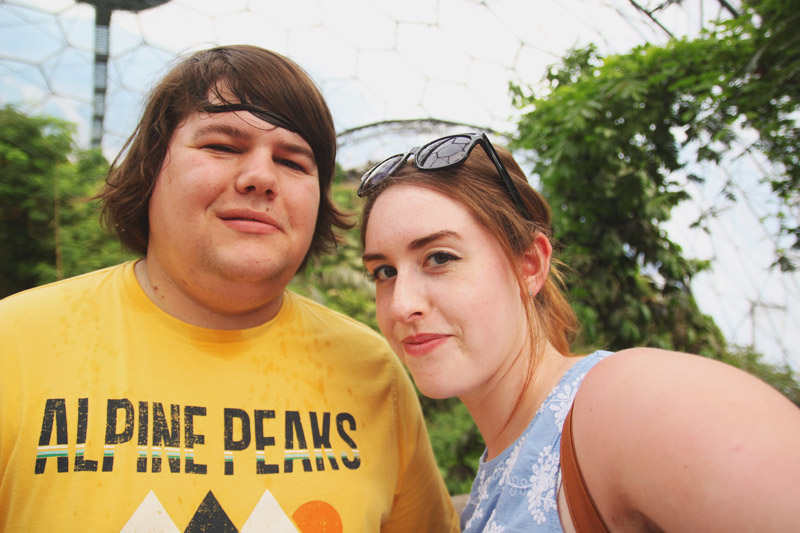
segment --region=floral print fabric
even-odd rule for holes
[[[484,462],[485,452],[480,462],[477,476],[473,484],[468,502],[461,516],[461,527],[464,532],[506,533],[527,532],[562,532],[557,506],[557,495],[561,480],[560,457],[561,432],[567,413],[571,407],[579,386],[589,370],[612,352],[598,351],[576,362],[564,375],[537,412],[526,430],[514,443],[491,461]]]

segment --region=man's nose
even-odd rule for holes
[[[272,156],[271,151],[267,149],[261,150],[254,150],[248,153],[243,157],[241,166],[236,179],[236,187],[237,191],[243,194],[247,194],[254,193],[258,195],[264,194],[271,199],[278,194],[279,170]]]

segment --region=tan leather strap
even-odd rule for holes
[[[561,454],[561,462],[562,480],[565,497],[571,518],[577,533],[599,533],[608,532],[608,529],[600,516],[587,488],[579,467],[575,451],[572,430],[572,407],[566,417],[562,431],[560,454]]]

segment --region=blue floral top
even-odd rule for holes
[[[525,432],[509,447],[490,461],[484,462],[485,452],[480,462],[477,476],[473,484],[468,502],[461,516],[461,525],[463,532],[507,533],[516,532],[562,532],[557,506],[557,494],[561,480],[560,453],[561,431],[567,414],[572,404],[579,386],[589,369],[613,352],[597,351],[577,362],[567,371],[539,409]]]

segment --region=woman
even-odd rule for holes
[[[364,175],[358,195],[367,197],[362,224],[363,263],[375,281],[379,328],[409,369],[422,393],[433,398],[459,397],[469,410],[487,445],[461,522],[464,531],[764,531],[800,530],[796,509],[800,499],[800,410],[768,385],[730,366],[699,356],[642,348],[575,356],[568,351],[577,322],[560,290],[560,277],[552,257],[549,208],[507,151],[494,149],[484,134],[448,136],[382,162]]]

